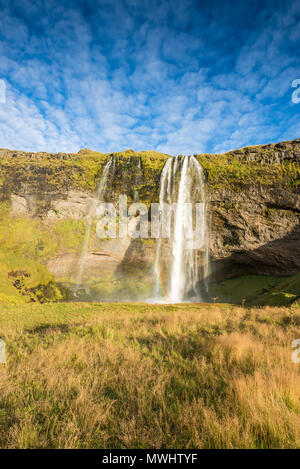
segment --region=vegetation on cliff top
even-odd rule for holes
[[[84,149],[75,154],[66,154],[62,153],[54,154],[40,152],[34,153],[5,150],[0,150],[0,191],[10,192],[17,184],[20,189],[26,185],[36,189],[41,188],[48,191],[59,190],[80,189],[94,190],[101,173],[103,165],[113,155],[122,165],[122,162],[130,165],[130,160],[141,159],[141,165],[143,169],[144,182],[142,186],[159,176],[165,162],[169,155],[153,151],[145,151],[137,152],[133,150],[111,153],[103,153]],[[206,154],[195,155],[206,171],[208,186],[219,187],[231,185],[235,186],[251,182],[267,185],[280,184],[296,189],[300,183],[300,140],[275,144],[248,147],[218,155]],[[146,191],[153,186],[148,184]],[[140,187],[142,194],[144,187]]]
[[[146,172],[145,177],[149,176],[149,171],[159,174],[166,160],[170,156],[153,151],[134,152],[133,150],[127,150],[122,152],[112,153],[102,153],[84,149],[75,154],[68,154],[33,153],[5,150],[0,150],[0,191],[7,192],[14,191],[17,186],[19,191],[26,186],[36,190],[41,189],[49,191],[79,189],[94,190],[101,174],[103,166],[112,155],[121,161],[123,160],[127,161],[131,158],[141,158],[143,168]]]
[[[300,188],[300,139],[294,141],[277,144],[263,145],[244,148],[217,155],[205,154],[195,155],[205,170],[207,177],[207,182],[210,188],[234,187],[235,189],[249,183],[268,186],[279,184],[291,189],[296,190]]]

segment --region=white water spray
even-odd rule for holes
[[[207,291],[207,279],[209,272],[209,241],[206,214],[206,206],[204,180],[202,168],[194,156],[179,158],[171,158],[167,160],[161,175],[159,202],[163,208],[163,202],[176,203],[174,212],[173,235],[171,239],[171,261],[168,269],[169,275],[167,282],[167,292],[165,300],[173,303],[182,301],[191,296],[201,299],[198,287],[200,282]],[[200,231],[197,240],[201,246],[200,250],[194,249],[191,245],[194,236],[193,209],[191,205],[196,202],[200,203],[200,208],[196,215],[199,219],[197,221]],[[161,238],[158,238],[155,263],[156,283],[156,297],[159,293],[159,282],[163,261],[161,253]],[[199,256],[202,260],[201,264],[202,276],[199,279]],[[177,181],[176,172],[180,172],[179,183]]]

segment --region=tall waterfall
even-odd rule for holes
[[[164,281],[166,289],[165,301],[180,302],[189,297],[195,297],[201,299],[199,285],[207,291],[207,279],[209,272],[209,241],[206,211],[205,187],[202,167],[193,156],[186,156],[182,158],[168,158],[161,175],[159,201],[160,212],[162,216],[165,209],[163,203],[173,204],[173,211],[172,224],[173,228],[170,243],[170,261],[167,267],[163,266],[166,256],[162,254],[162,241],[161,236],[157,241],[155,265],[156,281],[156,295],[159,294],[160,279],[163,269],[166,273]],[[199,229],[195,232],[194,228],[195,222]],[[198,203],[198,207],[195,211],[195,203]],[[199,269],[203,273],[199,278]],[[161,224],[164,222],[161,216]]]
[[[76,285],[76,289],[78,289],[82,283],[82,278],[86,262],[86,256],[88,252],[89,248],[93,218],[95,215],[96,210],[96,206],[98,202],[103,202],[107,186],[108,179],[111,168],[114,166],[115,161],[113,155],[108,161],[104,167],[100,180],[96,188],[94,196],[90,203],[88,210],[87,219],[87,225],[83,244],[77,268]]]

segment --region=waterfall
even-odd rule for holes
[[[159,200],[160,213],[162,214],[164,209],[163,202],[173,203],[173,231],[170,242],[171,254],[167,272],[169,278],[165,279],[167,293],[165,300],[173,303],[182,301],[191,296],[201,299],[199,288],[199,283],[207,291],[207,279],[209,272],[209,242],[206,212],[205,188],[202,168],[194,156],[186,156],[182,158],[169,158],[166,163],[161,174]],[[162,265],[166,258],[161,254],[162,249],[161,236],[157,241],[155,264],[156,284],[156,298],[160,293],[160,280]],[[196,240],[194,233],[195,218],[199,228]],[[199,279],[199,256],[201,260],[202,277]],[[193,241],[197,241],[201,247],[197,249],[192,246]],[[198,210],[194,208],[196,201],[199,205]]]
[[[160,206],[159,211],[162,216],[163,206],[163,202],[167,199],[168,203],[171,203],[171,182],[172,168],[173,158],[169,158],[166,163],[162,171],[160,181],[159,206]],[[157,241],[156,248],[155,267],[154,265],[156,285],[155,286],[155,292],[156,298],[160,296],[160,282],[159,278],[160,276],[159,267],[160,261],[161,239],[160,235]]]
[[[86,256],[88,252],[89,248],[93,218],[95,216],[96,206],[97,202],[103,202],[107,186],[107,183],[111,167],[114,168],[115,162],[113,155],[108,161],[104,167],[100,180],[96,188],[94,196],[90,203],[88,210],[87,219],[87,225],[83,244],[77,267],[76,284],[76,290],[79,288],[82,282],[82,278],[86,262]]]

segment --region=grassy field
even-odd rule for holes
[[[0,447],[5,448],[294,448],[300,447],[300,366],[292,361],[292,341],[300,338],[300,307],[280,308],[244,308],[228,305],[153,305],[139,304],[62,303],[48,304],[0,305],[0,337],[6,341],[7,364],[0,364]]]

